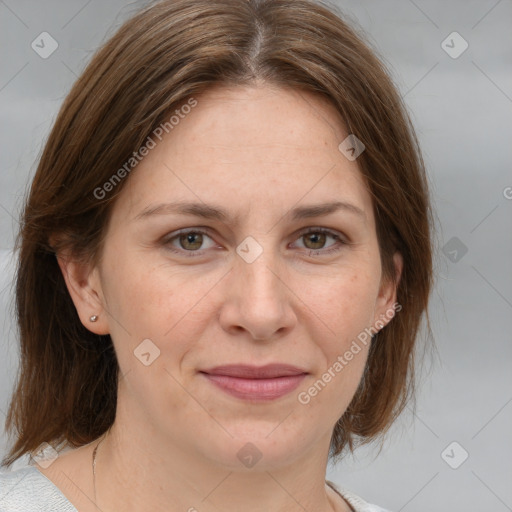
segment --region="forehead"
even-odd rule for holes
[[[217,142],[220,149],[243,149],[260,146],[267,152],[279,148],[281,154],[285,154],[287,147],[294,152],[321,152],[332,142],[344,139],[345,130],[342,118],[333,106],[323,97],[301,90],[264,85],[238,87],[214,87],[197,98],[198,105],[181,126],[189,129],[178,130],[173,140],[175,148],[193,143],[205,145],[214,151]],[[293,154],[288,154],[291,159]]]
[[[364,210],[371,209],[371,201],[363,178],[355,161],[350,161],[339,151],[338,146],[347,135],[341,116],[325,98],[304,91],[264,86],[245,87],[216,87],[196,97],[197,105],[186,114],[182,112],[178,121],[168,133],[164,133],[161,140],[155,139],[156,145],[136,167],[130,176],[126,188],[118,199],[121,208],[133,218],[142,209],[153,203],[175,200],[213,202],[233,208],[233,216],[238,206],[248,209],[262,205],[288,207],[303,200],[318,201],[331,201],[349,199]]]

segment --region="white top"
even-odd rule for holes
[[[16,470],[0,473],[0,512],[78,512],[77,510],[54,483],[44,475],[33,465],[27,465]],[[349,503],[354,512],[389,512],[377,506],[369,504],[357,496],[347,491],[338,488],[331,482],[326,482]]]

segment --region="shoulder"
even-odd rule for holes
[[[355,512],[389,512],[388,510],[373,504],[368,503],[360,497],[353,493],[347,490],[342,489],[331,482],[327,481],[328,485],[344,498],[344,500],[348,502]]]
[[[54,484],[39,471],[37,467],[28,465],[12,471],[0,472],[0,512],[20,512],[24,511],[37,512],[78,512],[69,501]]]

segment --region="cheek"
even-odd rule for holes
[[[312,411],[329,410],[329,420],[334,424],[342,415],[351,401],[359,385],[366,363],[371,340],[370,334],[366,331],[371,325],[377,291],[372,275],[361,270],[340,277],[323,289],[317,288],[314,295],[320,318],[330,329],[332,336],[317,336],[317,347],[321,351],[323,364],[318,369],[318,373],[300,397],[301,403],[311,403]]]
[[[199,338],[209,314],[209,303],[207,297],[208,291],[214,287],[220,276],[195,275],[190,269],[181,272],[167,264],[151,265],[142,258],[131,257],[117,260],[112,267],[109,279],[108,296],[112,319],[110,325],[120,364],[126,371],[132,368],[139,370],[139,363],[134,356],[134,351],[145,339],[150,339],[160,352],[159,356],[151,366],[171,368],[182,359],[195,339]]]
[[[151,327],[155,335],[162,335],[167,331],[195,305],[208,289],[208,278],[195,278],[192,271],[186,270],[181,272],[167,263],[162,263],[162,257],[157,255],[156,258],[134,252],[133,249],[122,251],[118,250],[115,258],[110,259],[110,270],[108,277],[109,304],[112,303],[112,312],[117,312],[119,318],[123,318],[133,331]],[[129,254],[125,257],[119,257],[120,254]]]
[[[184,273],[178,273],[169,267],[144,265],[135,258],[117,259],[108,279],[109,302],[112,306],[110,327],[123,380],[120,387],[122,395],[136,396],[144,408],[156,405],[155,390],[164,397],[168,406],[180,411],[190,409],[189,397],[180,384],[179,365],[205,325],[200,320],[204,315],[204,306],[200,300],[213,285],[208,279],[195,279]]]
[[[373,274],[362,268],[353,267],[340,272],[338,277],[315,287],[307,298],[315,304],[320,318],[325,322],[336,335],[336,346],[342,345],[367,327],[370,327],[373,316],[378,290]]]

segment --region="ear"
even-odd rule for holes
[[[390,322],[394,316],[396,312],[401,310],[402,306],[396,303],[397,289],[401,278],[403,267],[403,257],[399,252],[395,252],[393,258],[395,273],[395,282],[389,278],[384,278],[382,279],[376,303],[373,324],[375,332],[378,332]]]
[[[62,251],[56,254],[58,263],[63,275],[67,288],[72,299],[82,324],[90,331],[96,334],[101,335],[109,334],[109,330],[104,298],[101,287],[101,282],[98,267],[93,268],[88,264],[76,260],[71,257],[68,252]],[[89,318],[94,315],[98,317],[97,321],[93,322]]]

